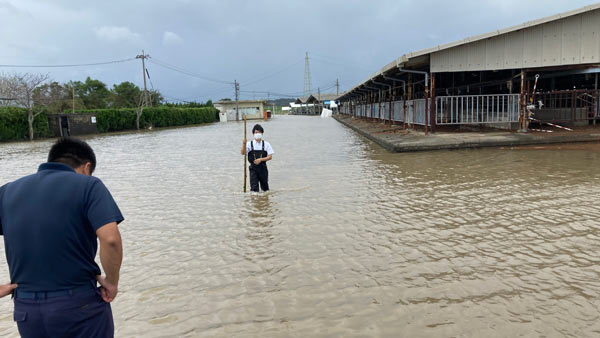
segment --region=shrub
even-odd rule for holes
[[[0,141],[24,140],[28,139],[28,132],[27,111],[25,108],[13,107],[0,107]],[[45,113],[42,113],[36,117],[33,124],[35,137],[47,137],[49,133],[48,119]]]
[[[180,108],[161,106],[155,107],[145,108],[140,119],[140,128],[146,128],[150,126],[157,127],[164,127],[188,125],[207,123],[216,121],[219,112],[213,107],[193,108]],[[82,113],[95,114],[97,121],[97,128],[100,133],[135,129],[136,123],[136,108],[124,108],[122,109],[110,109],[80,110],[75,112]]]

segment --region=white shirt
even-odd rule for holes
[[[248,154],[251,150],[251,142],[253,143],[254,150],[262,150],[262,144],[258,142],[255,140],[251,141],[247,142],[246,147],[246,154]],[[264,148],[267,153],[267,155],[270,155],[274,153],[274,152],[269,142],[262,140],[260,141],[264,143]]]

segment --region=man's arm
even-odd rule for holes
[[[263,158],[259,158],[254,161],[255,164],[259,164],[261,162],[266,162],[272,159],[272,154],[268,155],[268,156]]]
[[[112,222],[101,227],[96,231],[100,244],[100,260],[106,276],[107,277],[97,276],[97,279],[101,286],[101,292],[103,300],[107,302],[112,302],[118,294],[118,288],[119,274],[122,261],[122,239],[116,222]]]
[[[0,285],[0,298],[12,294],[13,290],[17,288],[17,284],[12,284],[8,283],[10,284]]]
[[[2,209],[1,207],[3,203],[2,203],[4,192],[6,185],[6,184],[0,187],[0,235],[3,235],[2,218]]]

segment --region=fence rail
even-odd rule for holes
[[[435,121],[437,125],[481,124],[490,123],[517,122],[519,118],[519,94],[509,94],[507,95],[484,95],[462,96],[445,96],[436,98],[436,108]],[[424,98],[415,100],[397,101],[368,104],[360,104],[344,105],[341,113],[354,115],[360,117],[398,122],[405,122],[409,124],[426,125],[426,110],[431,104],[431,98],[426,102]],[[427,121],[430,126],[431,121]]]
[[[436,98],[436,102],[434,118],[436,125],[458,125],[518,122],[520,114],[520,94],[499,94],[491,95],[441,96]],[[524,100],[529,104],[535,104],[533,111],[533,119],[543,122],[567,122],[588,123],[588,121],[600,119],[600,90],[583,90],[575,90],[557,91],[545,93],[537,93],[533,96],[527,95]],[[365,104],[347,103],[341,105],[341,113],[366,118],[420,125],[426,125],[426,107],[430,107],[431,100],[418,99],[416,100],[397,101]],[[427,122],[431,125],[432,120]]]
[[[385,102],[370,104],[347,104],[342,106],[341,113],[343,114],[352,115],[359,117],[398,122],[405,122],[410,124],[425,125],[425,117],[426,113],[425,108],[425,99],[414,100],[400,101]],[[428,105],[432,101],[428,98]],[[406,114],[405,111],[405,103],[406,105]]]
[[[498,123],[509,122],[518,122],[519,118],[520,94],[504,94],[502,95],[484,95],[462,96],[452,96],[438,97],[436,103],[436,124],[441,125],[476,124]]]

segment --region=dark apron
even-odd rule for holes
[[[267,151],[265,151],[264,141],[262,140],[261,139],[262,149],[263,150],[254,150],[253,143],[255,142],[251,141],[251,150],[248,154],[248,160],[250,164],[250,169],[252,169],[258,167],[264,167],[266,170],[266,162],[262,162],[258,165],[254,165],[254,160],[261,158],[267,157],[268,156]]]
[[[254,164],[254,160],[261,158],[267,157],[268,155],[264,148],[265,147],[263,139],[261,140],[262,146],[262,150],[255,150],[253,146],[254,141],[251,141],[251,149],[248,154],[248,160],[250,164],[250,181],[251,191],[259,192],[259,183],[260,187],[263,191],[269,191],[268,180],[268,171],[266,162],[262,162],[257,165]]]

